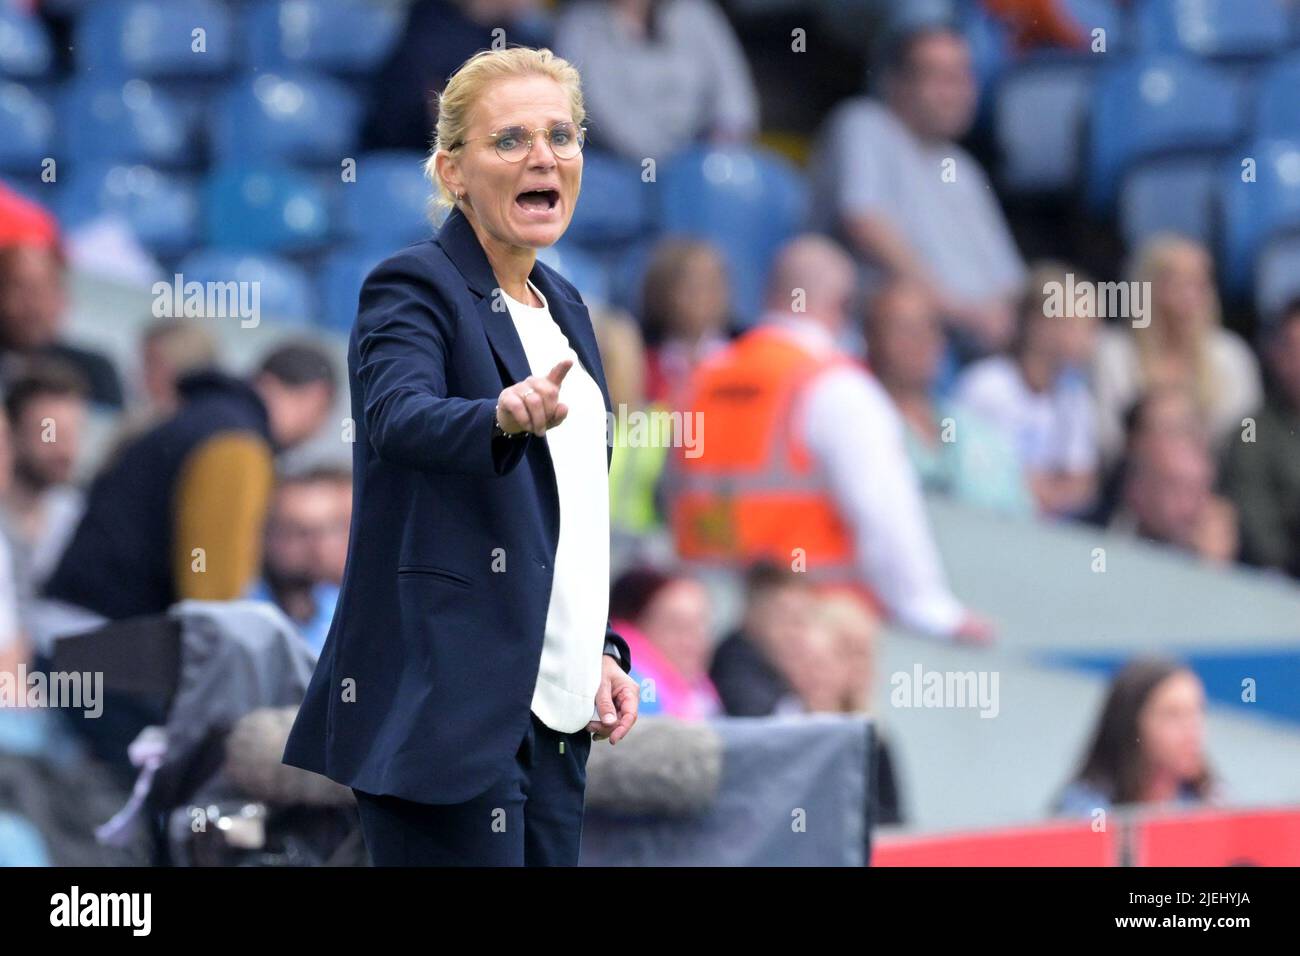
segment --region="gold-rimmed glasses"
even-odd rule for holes
[[[586,127],[581,127],[571,122],[560,122],[552,126],[529,130],[521,126],[508,126],[487,135],[457,141],[448,149],[455,149],[466,143],[484,139],[494,140],[497,154],[504,160],[512,163],[521,161],[531,153],[536,134],[543,133],[556,158],[565,160],[575,158],[584,146]]]

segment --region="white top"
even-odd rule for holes
[[[1097,468],[1098,460],[1094,408],[1089,390],[1082,376],[1060,375],[1050,390],[1039,393],[1029,388],[1014,360],[1006,356],[994,356],[976,362],[960,376],[956,384],[955,399],[999,428],[1017,450],[1023,467],[1030,472],[1087,473]]]
[[[531,709],[546,726],[566,734],[580,731],[592,720],[601,673],[609,600],[610,547],[606,412],[601,391],[551,315],[543,295],[530,280],[529,286],[544,306],[529,307],[501,291],[534,375],[545,375],[559,362],[569,357],[574,361],[560,388],[560,401],[568,406],[568,417],[559,425],[544,435],[554,465],[561,521],[539,672]]]
[[[951,635],[966,614],[963,606],[951,592],[931,534],[919,481],[907,455],[902,422],[888,395],[871,374],[861,367],[840,365],[819,373],[800,394],[799,425],[808,449],[827,475],[832,495],[854,535],[856,556],[864,578],[902,625],[928,634]],[[801,316],[785,313],[764,318],[815,354],[824,355],[838,350],[837,343],[822,325]]]

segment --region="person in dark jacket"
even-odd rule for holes
[[[90,618],[117,619],[165,611],[174,602],[188,598],[224,600],[242,597],[260,569],[263,528],[274,477],[273,455],[306,441],[321,427],[336,398],[336,373],[330,356],[314,344],[291,343],[275,348],[247,381],[211,367],[192,370],[177,383],[182,403],[174,415],[118,449],[89,489],[85,512],[60,562],[42,589],[47,602]]]

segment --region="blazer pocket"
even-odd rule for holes
[[[470,590],[474,585],[469,578],[456,572],[437,567],[420,565],[402,565],[397,568],[399,575],[409,575],[413,574],[426,575],[441,579],[460,587]]]

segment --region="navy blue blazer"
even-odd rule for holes
[[[286,745],[284,761],[368,793],[436,804],[463,802],[483,792],[505,772],[526,732],[539,668],[560,524],[559,501],[546,437],[494,438],[495,406],[501,390],[532,373],[486,255],[465,216],[454,208],[435,237],[405,248],[374,268],[364,283],[347,353],[354,434],[351,535],[341,592],[322,653]],[[539,260],[530,275],[610,409],[610,399],[588,311],[573,285]],[[606,644],[626,672],[631,665],[627,643],[607,625]],[[609,588],[608,580],[592,580],[592,587]]]

